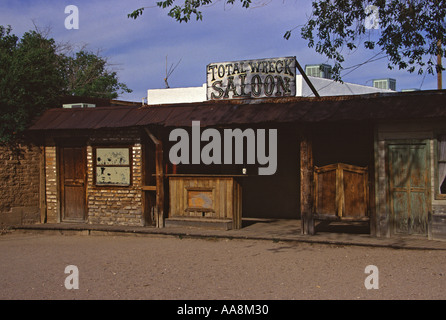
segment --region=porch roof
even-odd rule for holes
[[[242,125],[262,123],[299,123],[340,122],[378,120],[437,119],[446,117],[446,90],[435,90],[398,93],[375,94],[313,98],[292,97],[288,98],[214,101],[166,105],[144,106],[138,108],[122,106],[75,109],[56,108],[47,110],[30,126],[29,131],[44,130],[93,129],[157,125],[171,127],[191,126],[191,120],[199,120],[201,126],[236,125]]]

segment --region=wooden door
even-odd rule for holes
[[[427,235],[427,231],[428,213],[430,205],[429,190],[429,179],[428,144],[422,142],[417,143],[399,144],[389,144],[388,148],[389,154],[388,162],[389,166],[390,202],[391,215],[394,234],[402,234]]]
[[[359,220],[368,218],[369,214],[369,201],[368,178],[368,167],[363,167],[348,165],[342,165],[342,189],[343,193],[341,198],[343,205],[343,211],[342,218],[360,219]]]
[[[86,153],[84,147],[62,147],[60,150],[60,161],[59,166],[60,170],[62,219],[64,221],[84,221],[86,217]]]
[[[369,201],[368,190],[368,168],[340,163],[319,167],[315,166],[314,173],[314,184],[315,206],[314,211],[317,218],[326,219],[363,220],[368,220],[368,205]]]

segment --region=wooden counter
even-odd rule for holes
[[[218,175],[177,174],[173,175],[167,175],[169,182],[169,219],[174,220],[195,221],[202,226],[206,222],[229,222],[227,229],[237,229],[241,228],[242,209],[242,189],[238,179],[245,176],[227,175]]]

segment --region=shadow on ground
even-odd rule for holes
[[[333,233],[356,234],[370,234],[369,222],[365,221],[366,222],[342,222],[324,221],[320,221],[315,223],[315,230],[316,234],[319,233],[326,233],[324,232]]]
[[[262,228],[262,230],[267,230],[280,232],[282,234],[301,234],[301,220],[289,220],[285,223],[278,219],[243,219],[242,224],[242,228],[247,228],[251,229],[258,228]],[[364,234],[369,235],[370,233],[369,221],[352,222],[332,221],[315,221],[315,233],[328,233],[357,234],[355,235]]]

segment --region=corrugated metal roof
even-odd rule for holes
[[[236,125],[275,122],[273,123],[285,123],[294,122],[303,123],[398,119],[435,118],[446,118],[446,90],[436,90],[386,94],[378,94],[313,98],[302,98],[298,97],[270,99],[246,100],[209,101],[205,102],[169,105],[145,106],[137,108],[124,106],[112,107],[102,107],[79,109],[63,109],[59,108],[47,110],[28,130],[94,129],[153,125],[159,125],[171,127],[191,125],[192,120],[199,120],[202,126]]]

